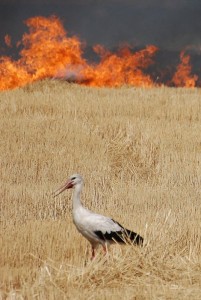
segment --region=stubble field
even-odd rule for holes
[[[0,194],[0,299],[151,299],[200,299],[201,295],[201,191],[201,89],[153,88],[149,89],[125,87],[113,89],[102,89],[89,88],[57,81],[46,80],[20,89],[0,93],[0,128],[1,132],[0,151]],[[112,217],[126,227],[139,233],[145,238],[144,248],[115,245],[111,247],[109,255],[104,257],[101,248],[94,262],[90,260],[90,248],[87,241],[76,231],[71,218],[71,191],[67,191],[56,198],[52,198],[52,192],[62,184],[68,176],[75,172],[83,175],[85,183],[82,199],[86,206],[95,211]]]

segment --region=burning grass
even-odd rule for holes
[[[182,51],[180,55],[180,62],[173,77],[169,81],[162,79],[170,66],[166,68],[167,70],[161,70],[153,75],[149,74],[148,68],[154,64],[156,54],[159,49],[153,45],[149,45],[142,49],[134,52],[129,45],[120,48],[118,51],[112,52],[101,45],[94,45],[93,50],[99,58],[99,62],[93,63],[85,59],[83,54],[84,44],[77,36],[69,37],[61,22],[58,17],[52,16],[48,17],[36,16],[24,21],[28,28],[28,32],[23,34],[21,41],[17,42],[17,47],[21,47],[18,60],[7,56],[0,56],[0,90],[7,90],[22,86],[46,78],[61,78],[78,83],[90,86],[109,87],[119,87],[128,84],[136,87],[151,87],[165,85],[173,85],[179,87],[191,87],[200,86],[198,75],[192,75],[192,67],[190,61],[190,56]],[[12,47],[11,37],[5,34],[5,43],[8,48]]]
[[[199,89],[148,89],[123,87],[118,89],[98,89],[83,87],[56,81],[43,81],[17,90],[0,93],[1,151],[1,171],[0,276],[0,296],[4,299],[101,299],[199,299],[201,282],[200,193],[201,173],[200,164],[201,156],[200,151],[201,109]],[[77,232],[71,220],[71,191],[57,198],[52,198],[51,192],[72,172],[79,172],[84,176],[85,184],[83,195],[83,202],[94,211],[108,215],[144,236],[145,244],[144,248],[112,246],[108,259],[102,256],[101,249],[96,260],[92,262],[88,259],[88,243]]]

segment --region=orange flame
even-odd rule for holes
[[[47,18],[38,16],[29,19],[25,22],[29,30],[28,33],[24,34],[21,41],[16,44],[21,46],[20,57],[18,60],[13,60],[9,57],[5,56],[0,57],[0,90],[12,89],[47,77],[56,78],[64,78],[75,81],[79,83],[91,86],[103,86],[114,87],[127,84],[135,86],[143,86],[147,87],[156,85],[150,76],[143,71],[153,63],[153,58],[158,49],[152,45],[148,46],[144,49],[134,53],[131,50],[128,46],[121,49],[116,53],[112,53],[100,45],[95,45],[94,50],[100,57],[100,62],[97,64],[90,64],[82,57],[82,45],[80,41],[77,37],[67,37],[67,34],[62,24],[58,18],[54,16]],[[191,76],[191,67],[189,63],[190,57],[181,53],[181,63],[178,67],[172,81],[177,86],[185,86],[190,87],[195,86],[198,76]],[[5,35],[5,43],[11,48],[11,36]]]
[[[77,64],[86,65],[85,61],[82,57],[80,42],[76,37],[68,38],[66,37],[66,33],[58,18],[53,16],[48,18],[40,17],[29,18],[26,23],[29,29],[29,33],[24,34],[21,42],[24,48],[21,50],[20,54],[21,58],[19,60],[15,61],[8,57],[0,57],[0,90],[10,89],[47,77],[52,77],[61,69],[66,67],[66,65],[73,64]]]
[[[82,73],[84,77],[90,86],[107,86],[111,87],[120,86],[124,84],[128,84],[136,86],[150,86],[154,85],[153,81],[149,75],[145,75],[142,70],[148,67],[152,62],[153,64],[152,58],[156,51],[157,51],[157,47],[153,46],[147,46],[146,49],[140,51],[133,54],[128,47],[125,47],[116,54],[112,54],[101,46],[97,45],[94,49],[96,53],[97,53],[101,56],[101,60],[99,64],[94,66],[89,65],[84,69]]]
[[[177,67],[176,73],[174,75],[172,79],[172,82],[176,85],[174,86],[183,87],[195,87],[196,83],[197,79],[198,81],[198,76],[196,75],[191,75],[191,72],[192,68],[190,64],[190,56],[185,54],[183,50],[180,55],[180,58],[181,62]]]

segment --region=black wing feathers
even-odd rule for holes
[[[138,234],[134,232],[127,229],[125,229],[126,237],[133,243],[139,245],[143,245],[143,237],[142,237]]]
[[[109,233],[107,232],[103,233],[102,231],[94,231],[94,232],[101,240],[110,241],[115,241],[119,243],[130,243],[138,245],[142,245],[143,243],[143,239],[141,236],[134,232],[127,229],[123,228],[120,224],[116,222],[120,227],[122,227],[122,231],[114,231]]]
[[[120,231],[116,232],[112,232],[108,233],[108,232],[103,233],[102,231],[95,231],[95,233],[101,240],[110,241],[115,241],[119,243],[125,243],[125,242],[122,236],[122,232]]]

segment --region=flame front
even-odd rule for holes
[[[34,81],[49,77],[52,78],[64,78],[75,81],[81,84],[103,87],[101,86],[115,87],[127,84],[135,86],[141,86],[148,87],[156,85],[149,74],[145,73],[146,69],[154,62],[154,56],[158,50],[156,46],[151,45],[142,50],[133,53],[129,47],[123,47],[116,53],[112,53],[100,45],[95,45],[94,50],[100,57],[100,62],[96,64],[89,64],[83,57],[81,41],[76,37],[68,37],[63,25],[57,17],[53,16],[48,18],[42,17],[34,17],[29,19],[25,22],[28,27],[29,31],[23,35],[21,42],[17,43],[23,48],[19,53],[20,57],[18,60],[14,60],[9,57],[5,56],[0,57],[0,90],[10,89],[21,86]],[[181,55],[181,63],[178,67],[172,81],[176,86],[194,87],[198,78],[196,75],[191,76],[191,67],[189,62],[190,58],[183,53]],[[12,46],[10,36],[6,35],[5,42],[8,47]]]
[[[195,87],[196,83],[197,79],[198,81],[198,76],[196,75],[191,75],[191,72],[192,68],[190,64],[190,56],[185,54],[183,50],[180,55],[180,58],[181,62],[178,66],[176,72],[173,77],[172,80],[172,81],[176,86],[183,87]]]
[[[42,17],[35,17],[27,20],[26,23],[30,32],[23,35],[22,42],[23,48],[20,53],[21,58],[19,60],[15,61],[8,57],[0,57],[0,90],[11,89],[47,77],[53,77],[59,70],[64,68],[68,65],[73,65],[80,64],[84,66],[86,63],[82,56],[80,42],[76,37],[68,38],[66,37],[66,33],[59,19],[55,17],[46,18]]]
[[[101,56],[101,60],[99,64],[94,66],[89,65],[82,71],[83,75],[86,80],[88,85],[93,86],[107,86],[111,87],[120,86],[126,84],[137,86],[150,86],[154,85],[153,81],[149,75],[145,75],[142,70],[146,68],[153,63],[152,58],[157,50],[156,46],[147,46],[146,49],[140,51],[133,54],[128,47],[125,47],[116,54],[112,54],[101,46],[99,45],[94,48],[95,52]]]

